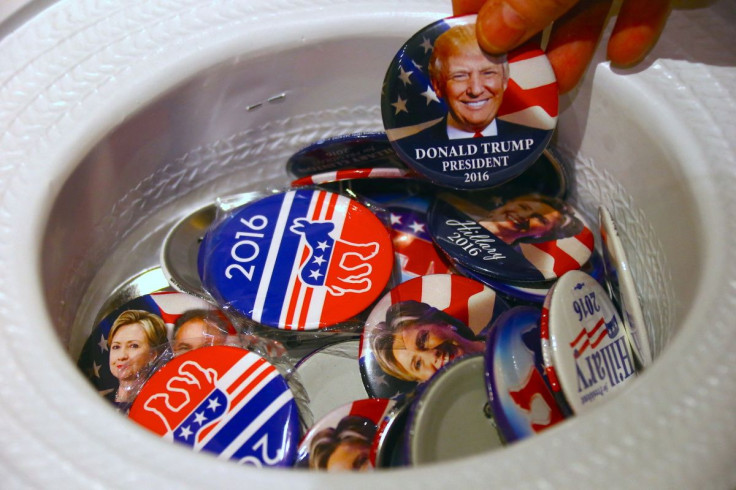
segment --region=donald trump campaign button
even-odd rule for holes
[[[390,235],[382,222],[360,203],[344,196],[320,190],[302,189],[272,195],[238,209],[209,231],[203,242],[200,256],[203,285],[224,308],[231,309],[266,326],[289,330],[314,330],[332,326],[351,318],[365,309],[380,295],[390,278],[394,261]]]
[[[556,79],[550,64],[542,50],[528,44],[503,56],[492,56],[482,51],[478,44],[475,25],[476,17],[472,15],[441,20],[422,29],[404,44],[389,67],[385,76],[381,109],[387,135],[397,153],[406,164],[436,184],[459,189],[475,189],[492,187],[513,179],[534,163],[549,143],[557,121],[558,109],[558,95]]]

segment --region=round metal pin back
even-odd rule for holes
[[[549,142],[557,122],[558,108],[557,84],[551,65],[541,49],[528,44],[502,56],[490,56],[480,49],[475,32],[476,15],[443,19],[422,29],[404,44],[389,67],[385,77],[381,107],[384,126],[389,139],[397,153],[406,164],[436,184],[459,189],[476,189],[496,186],[515,178],[535,162]]]
[[[301,189],[269,196],[238,209],[210,230],[203,241],[200,257],[203,284],[223,308],[232,309],[248,318],[267,326],[288,330],[315,330],[336,325],[362,312],[381,294],[391,275],[394,262],[390,236],[382,222],[369,210],[358,202],[344,196],[319,190]]]
[[[416,400],[412,405],[407,424],[406,447],[408,464],[417,465],[452,460],[503,447],[504,442],[497,429],[489,402],[484,379],[485,361],[482,354],[476,354],[456,361],[437,373],[423,389]]]
[[[322,139],[300,150],[289,158],[287,162],[287,171],[296,177],[301,178],[313,175],[347,169],[389,167],[403,168],[403,164],[391,146],[385,132],[367,132],[343,135]]]
[[[377,428],[386,413],[394,405],[392,400],[371,398],[356,401],[336,408],[315,423],[299,444],[296,466],[329,471],[368,471],[373,469],[374,465],[371,457]]]
[[[381,298],[372,309],[367,319],[361,339],[360,356],[360,370],[369,395],[381,398],[392,398],[412,391],[417,384],[425,382],[439,369],[453,360],[468,354],[485,351],[485,331],[499,314],[508,308],[507,304],[490,288],[474,280],[453,274],[434,274],[415,278],[398,285]]]
[[[609,211],[603,207],[599,207],[599,215],[601,236],[603,244],[604,264],[606,271],[606,280],[612,297],[621,310],[625,328],[637,360],[640,366],[646,367],[652,363],[652,354],[645,321],[636,288],[636,284],[627,258],[626,251],[614,220]]]
[[[227,346],[214,346],[196,350],[175,358],[155,373],[145,385],[133,404],[129,414],[131,419],[167,440],[188,446],[194,451],[214,453],[220,458],[234,460],[240,464],[256,466],[291,466],[294,462],[299,435],[299,419],[297,406],[288,385],[276,368],[263,358],[245,349]]]
[[[358,364],[359,340],[349,340],[331,344],[319,349],[298,362],[294,368],[309,399],[309,408],[315,420],[319,420],[332,410],[349,402],[365,398],[367,394],[362,381]]]
[[[543,375],[544,370],[539,325],[542,310],[532,307],[517,307],[509,310],[499,317],[494,324],[487,342],[486,358],[486,379],[488,392],[497,426],[506,441],[511,442],[533,435],[546,429],[563,420],[564,415]]]
[[[196,296],[205,300],[213,301],[202,285],[198,268],[200,245],[209,228],[216,219],[218,211],[218,204],[213,203],[196,210],[183,218],[173,226],[165,238],[160,255],[161,270],[171,286],[178,291]],[[238,194],[221,199],[220,206],[226,208],[231,205],[242,205],[264,196],[259,191]]]
[[[78,361],[78,367],[84,372],[101,395],[121,408],[127,408],[161,357],[168,352],[170,341],[174,354],[180,351],[178,343],[187,342],[190,349],[205,345],[221,344],[226,342],[228,334],[235,333],[222,314],[210,304],[199,298],[179,292],[158,292],[134,298],[113,310],[101,319],[93,329],[83,348]],[[208,325],[200,329],[204,321]]]
[[[575,413],[580,413],[612,396],[633,380],[636,374],[632,350],[625,333],[622,321],[603,287],[590,276],[580,271],[571,271],[562,276],[550,290],[544,304],[540,326],[540,332],[546,377],[560,404]]]
[[[464,268],[498,281],[524,285],[548,283],[570,270],[580,269],[590,258],[593,252],[595,241],[593,233],[583,217],[569,204],[558,199],[538,194],[527,194],[508,199],[501,198],[480,202],[471,201],[456,193],[443,193],[437,197],[429,214],[430,232],[439,248],[455,263]]]

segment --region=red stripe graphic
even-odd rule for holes
[[[267,361],[263,358],[259,358],[250,366],[228,387],[227,386],[226,392],[230,395],[232,394],[236,387],[243,383],[245,379],[258,369],[258,368]]]
[[[544,55],[543,51],[542,51],[538,42],[531,40],[511,51],[507,55],[507,62],[512,63],[529,59]]]
[[[498,112],[499,117],[513,113],[522,111],[531,107],[537,106],[541,107],[544,111],[552,117],[558,116],[558,94],[556,82],[525,90],[518,85],[513,79],[509,79],[507,90],[504,93],[502,104]]]
[[[231,401],[231,408],[237,406],[240,401],[244,398],[256,387],[269,375],[276,369],[272,366],[269,366],[265,369],[254,379],[235,397]]]
[[[579,268],[581,264],[559,247],[556,240],[552,240],[547,242],[543,242],[528,244],[550,255],[554,258],[553,269],[554,274],[559,277],[566,272],[571,270],[575,270]]]

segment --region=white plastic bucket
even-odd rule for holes
[[[177,219],[222,194],[288,182],[284,161],[295,150],[321,137],[363,130],[380,130],[379,93],[386,66],[402,42],[420,27],[449,14],[449,1],[367,1],[332,0],[224,2],[151,0],[102,2],[80,0],[55,3],[0,40],[0,263],[1,375],[0,394],[0,480],[10,486],[55,487],[241,487],[245,486],[342,488],[419,487],[587,488],[604,486],[673,488],[728,487],[736,483],[733,459],[736,449],[736,339],[732,311],[736,297],[735,198],[736,49],[727,40],[736,17],[725,1],[695,10],[675,10],[659,45],[640,68],[617,73],[604,63],[594,65],[580,89],[565,99],[554,144],[575,166],[577,205],[593,217],[598,204],[607,205],[622,226],[658,360],[626,391],[603,406],[511,447],[445,464],[356,475],[247,468],[168,444],[116,414],[91,388],[74,364],[98,307],[113,287],[156,263],[162,238]]]

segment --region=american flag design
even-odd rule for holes
[[[85,374],[102,396],[109,396],[118,388],[118,380],[111,374],[109,366],[109,349],[107,344],[110,328],[119,315],[127,310],[145,310],[162,318],[167,327],[169,339],[177,318],[187,311],[200,309],[216,311],[215,307],[202,299],[180,292],[164,291],[141,296],[127,302],[122,306],[107,314],[93,329],[83,347],[78,360],[78,366]],[[230,333],[235,333],[233,329]]]
[[[439,251],[433,241],[428,228],[426,209],[417,209],[405,206],[389,204],[381,213],[384,221],[388,222],[395,253],[401,272],[401,283],[422,275],[442,274],[451,272],[451,267],[445,256]]]
[[[389,280],[393,264],[393,253],[390,237],[382,222],[361,204],[347,197],[321,190],[299,189],[268,197],[240,209],[219,225],[205,242],[203,283],[219,302],[267,326],[290,330],[312,330],[335,325],[354,316],[369,306],[379,295]]]
[[[553,391],[571,411],[577,413],[594,405],[618,390],[634,378],[636,373],[630,344],[625,334],[620,316],[604,288],[592,277],[580,271],[571,271],[562,276],[550,290],[543,305],[540,323],[540,332],[545,374]]]
[[[188,446],[193,450],[212,453],[223,459],[233,460],[241,464],[256,466],[290,466],[294,461],[299,434],[297,405],[286,382],[273,365],[261,357],[247,350],[228,346],[215,346],[197,349],[173,359],[151,377],[139,394],[129,412],[131,419],[167,440]]]
[[[539,325],[541,310],[533,307],[516,307],[505,312],[495,323],[488,340],[486,353],[487,371],[487,384],[491,397],[494,418],[507,443],[525,438],[548,428],[563,420],[564,416],[543,376],[543,369]]]
[[[314,423],[304,436],[298,445],[296,467],[305,467],[309,466],[310,447],[316,435],[325,429],[338,427],[341,421],[348,417],[358,417],[362,419],[368,430],[366,432],[371,431],[375,434],[379,425],[388,412],[396,405],[394,400],[378,398],[368,398],[354,401],[338,407]],[[370,448],[374,452],[374,442],[373,439],[370,443]],[[370,462],[371,469],[374,465],[374,458]]]
[[[378,364],[371,346],[370,339],[378,324],[385,321],[388,308],[392,305],[406,301],[415,301],[437,309],[460,321],[478,336],[483,335],[495,318],[508,308],[507,303],[497,295],[494,290],[474,280],[455,274],[433,274],[415,278],[402,283],[390,290],[375,304],[366,321],[359,350],[359,363],[364,383],[369,395],[380,398],[395,398],[411,391],[416,387],[417,383],[398,379],[384,372]]]
[[[595,240],[593,233],[581,215],[575,214],[585,224],[581,232],[573,236],[544,242],[530,243],[519,243],[520,250],[524,257],[548,280],[556,279],[566,272],[572,270],[578,270],[588,262],[594,250]]]
[[[295,180],[290,183],[292,188],[336,182],[355,179],[368,178],[411,178],[415,176],[415,172],[409,170],[398,168],[391,168],[376,167],[372,168],[347,169],[332,171],[304,177]]]
[[[557,124],[559,106],[557,82],[551,66],[546,56],[539,46],[530,42],[508,53],[509,80],[495,119],[529,128],[527,136],[535,138],[534,151],[511,155],[513,168],[491,169],[498,174],[498,180],[470,183],[463,180],[463,172],[439,171],[440,159],[433,159],[425,163],[415,160],[414,143],[407,143],[405,139],[437,124],[442,124],[448,110],[447,103],[436,94],[432,86],[428,68],[435,40],[453,26],[475,23],[476,15],[447,18],[425,27],[407,41],[398,52],[386,74],[382,91],[382,103],[381,108],[386,132],[397,153],[405,163],[433,181],[457,188],[484,188],[499,184],[517,176],[534,162],[547,145]],[[483,141],[492,141],[498,137],[485,137]]]

